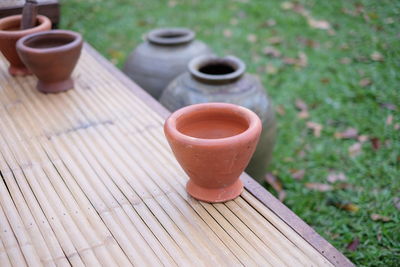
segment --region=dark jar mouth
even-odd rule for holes
[[[244,74],[246,67],[245,63],[238,58],[234,56],[229,56],[222,58],[217,57],[213,56],[201,56],[195,58],[190,61],[188,66],[190,74],[197,80],[207,83],[214,84],[218,84],[229,83],[237,80]]]
[[[152,43],[154,44],[163,45],[178,45],[186,43],[193,41],[195,37],[195,33],[192,31],[188,29],[184,28],[165,28],[161,29],[156,29],[149,32],[147,36],[147,40]]]

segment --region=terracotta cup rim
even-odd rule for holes
[[[50,24],[51,27],[51,22],[49,18],[45,16],[41,15],[37,15],[37,20],[38,18],[39,23],[38,25],[32,28],[21,30],[15,30],[11,31],[2,29],[1,25],[8,22],[18,22],[22,20],[22,15],[11,15],[13,16],[8,16],[1,19],[0,20],[0,34],[5,34],[10,36],[14,36],[18,37],[19,36],[28,34],[33,30],[42,30],[46,29]]]
[[[17,43],[17,49],[23,51],[36,54],[45,54],[50,53],[67,51],[74,48],[78,46],[82,43],[82,38],[81,34],[73,31],[67,30],[49,30],[51,31],[46,31],[30,34],[19,39]],[[47,48],[37,48],[29,46],[28,41],[36,39],[40,40],[41,39],[45,39],[43,40],[50,39],[64,38],[66,37],[70,37],[74,38],[71,41],[61,45]]]
[[[147,35],[147,40],[152,43],[160,45],[177,45],[187,43],[193,41],[195,37],[195,32],[189,29],[185,28],[161,28],[150,31]]]
[[[198,146],[207,146],[224,145],[248,140],[249,136],[252,136],[256,133],[261,132],[262,128],[262,124],[260,118],[253,111],[241,106],[233,104],[216,102],[214,103],[208,103],[196,104],[184,107],[171,114],[167,119],[164,125],[165,131],[170,133],[180,142]],[[232,136],[214,139],[198,138],[187,135],[177,129],[178,120],[186,117],[186,118],[199,111],[204,111],[217,114],[226,113],[233,117],[239,117],[247,122],[248,125],[247,129],[240,133]]]
[[[244,74],[246,69],[246,65],[243,61],[236,57],[231,55],[224,57],[219,57],[211,55],[205,55],[203,56],[199,56],[194,58],[189,62],[188,67],[190,73],[194,78],[202,81],[208,83],[218,83],[231,82],[236,80]],[[229,71],[220,73],[209,73],[202,71],[203,67],[208,67],[217,66],[224,67]]]

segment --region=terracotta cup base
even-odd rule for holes
[[[10,75],[15,76],[23,76],[32,75],[32,73],[28,68],[24,67],[20,67],[10,66],[8,70],[10,74]]]
[[[224,188],[213,189],[201,187],[195,184],[190,180],[187,182],[186,189],[189,194],[196,199],[206,202],[213,203],[225,202],[236,198],[242,193],[243,189],[243,184],[239,178],[235,183],[231,185]]]
[[[66,91],[73,88],[74,87],[74,83],[72,79],[70,78],[68,79],[63,81],[51,83],[46,83],[39,80],[37,84],[37,88],[40,92],[45,93],[58,93]]]

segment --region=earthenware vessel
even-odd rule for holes
[[[195,57],[201,55],[211,54],[210,48],[202,42],[195,39],[195,33],[189,29],[183,28],[163,28],[150,31],[147,35],[146,41],[139,45],[129,56],[123,69],[125,73],[140,86],[155,98],[158,99],[168,83],[172,81],[175,77],[185,71],[188,62]]]
[[[189,63],[187,71],[172,81],[163,94],[159,101],[170,111],[174,111],[185,106],[198,103],[217,102],[225,102],[243,106],[252,110],[261,118],[263,125],[263,130],[256,150],[246,170],[250,175],[259,181],[263,181],[267,166],[270,162],[275,141],[276,129],[276,125],[274,112],[271,101],[258,78],[245,72],[246,67],[243,61],[235,57],[231,56],[220,58],[212,56],[202,56],[194,59]]]
[[[83,42],[82,38],[80,34],[72,31],[62,30],[53,30],[32,34],[21,38],[17,43],[17,50],[22,60],[26,65],[38,78],[37,89],[44,93],[56,93],[72,89],[74,85],[71,74],[80,56]]]
[[[243,185],[239,178],[240,174],[243,172],[255,150],[262,128],[261,122],[257,115],[249,109],[236,105],[224,103],[205,103],[185,107],[173,113],[166,121],[164,125],[164,132],[176,158],[190,178],[186,187],[188,193],[196,199],[208,202],[224,202],[235,198],[240,195],[243,189]]]
[[[37,16],[37,23],[35,27],[23,30],[20,29],[22,15],[13,15],[15,16],[10,16],[0,19],[0,50],[3,54],[10,64],[9,69],[9,73],[12,75],[18,75],[22,76],[26,75],[31,74],[19,57],[16,50],[16,42],[22,37],[33,33],[50,30],[51,28],[51,21],[46,17],[41,15]]]

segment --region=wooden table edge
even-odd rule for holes
[[[241,177],[247,191],[250,193],[273,212],[305,240],[325,257],[331,263],[336,266],[355,266],[352,262],[315,231],[315,230],[306,223],[270,193],[266,189],[250,176],[244,173]],[[107,69],[112,73],[138,97],[165,119],[169,116],[170,112],[131,80],[120,70],[105,58],[89,44],[85,42],[84,47],[88,53],[95,58]]]

